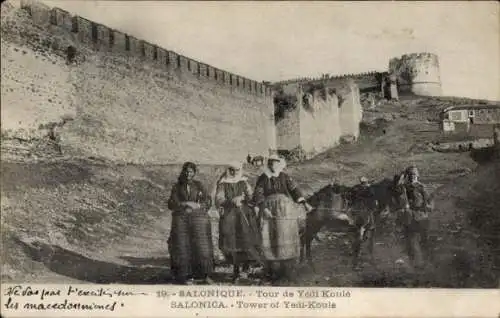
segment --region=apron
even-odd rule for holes
[[[264,202],[260,214],[260,230],[263,255],[267,261],[277,261],[295,259],[300,255],[300,249],[299,224],[304,217],[302,212],[297,205],[292,199],[283,194],[274,194],[267,197]],[[263,215],[263,208],[268,208],[275,218],[269,219]]]

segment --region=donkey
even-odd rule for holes
[[[391,186],[392,188],[392,180],[388,179],[384,179],[378,183],[371,186],[375,196],[370,200],[359,200],[357,197],[357,189],[336,184],[334,185],[327,185],[306,200],[314,208],[311,212],[307,214],[305,225],[301,228],[301,236],[300,261],[304,263],[305,257],[311,265],[312,263],[311,244],[313,239],[317,239],[317,233],[325,226],[332,228],[338,228],[351,234],[353,258],[353,267],[357,269],[361,248],[363,242],[368,241],[369,252],[373,264],[373,254],[374,238],[378,222],[381,212],[393,209]]]
[[[394,175],[392,191],[393,201],[397,207],[399,212],[395,221],[403,228],[403,233],[406,247],[406,251],[410,259],[414,266],[420,267],[429,256],[428,240],[429,224],[428,214],[433,210],[433,198],[425,193],[424,197],[427,201],[423,209],[415,209],[410,207],[410,196],[407,188],[405,184],[405,173]],[[423,191],[421,187],[415,187],[413,191]]]
[[[377,217],[381,210],[378,207],[378,199],[373,188],[360,188],[354,187],[346,195],[348,210],[347,208],[347,213],[353,224],[350,231],[352,239],[352,252],[353,260],[352,265],[355,270],[359,269],[359,263],[361,252],[362,243],[367,242],[371,265],[375,265],[373,252],[374,248],[374,242],[377,226]]]
[[[304,224],[301,224],[300,233],[300,263],[304,262],[306,256],[308,261],[312,266],[311,244],[313,239],[318,239],[317,235],[323,226],[334,227],[339,227],[347,231],[351,222],[346,212],[346,201],[343,193],[349,188],[331,184],[324,187],[305,200],[313,207],[312,211],[308,213]]]

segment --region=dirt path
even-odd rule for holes
[[[46,242],[34,240],[24,241],[25,251],[35,261],[43,264],[44,269],[36,271],[30,278],[31,283],[107,283],[142,284],[169,284],[171,279],[169,271],[169,263],[166,247],[157,249],[161,244],[150,243],[158,237],[142,236],[131,236],[118,244],[111,245],[104,251],[82,253],[67,246],[52,245]],[[321,242],[313,245],[313,267],[307,264],[299,264],[296,269],[297,281],[286,285],[309,286],[380,286],[384,285],[405,286],[409,283],[401,280],[402,275],[411,275],[411,269],[405,266],[407,260],[397,240],[389,232],[381,233],[376,237],[375,255],[376,267],[366,262],[366,253],[361,271],[352,271],[350,249],[346,236],[342,233],[332,233],[325,229],[320,235]],[[231,267],[218,264],[214,278],[218,284],[230,284]],[[240,282],[241,285],[257,285],[260,281],[254,277]],[[395,265],[395,259],[405,259],[405,265]]]

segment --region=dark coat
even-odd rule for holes
[[[277,177],[273,176],[269,177],[265,172],[257,180],[255,189],[253,199],[254,204],[258,206],[263,203],[266,197],[275,194],[283,194],[291,198],[295,201],[304,196],[303,195],[295,181],[287,174],[281,171]]]
[[[181,202],[185,202],[188,201],[200,203],[202,209],[208,209],[211,204],[211,200],[210,196],[200,181],[194,180],[188,184],[184,184],[178,183],[173,186],[170,197],[168,201],[168,208],[175,212],[181,210]]]
[[[405,185],[409,203],[411,209],[416,210],[425,210],[427,205],[430,201],[430,197],[422,183],[416,182],[418,183],[410,183]]]

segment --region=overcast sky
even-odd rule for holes
[[[389,58],[412,52],[433,52],[439,55],[444,94],[460,96],[500,100],[500,74],[499,5],[495,2],[265,2],[182,2],[160,1],[60,1],[44,0],[49,6],[56,6],[192,58],[252,79],[274,81],[306,76],[316,77],[323,73],[337,74],[354,73],[375,70],[387,70]]]

